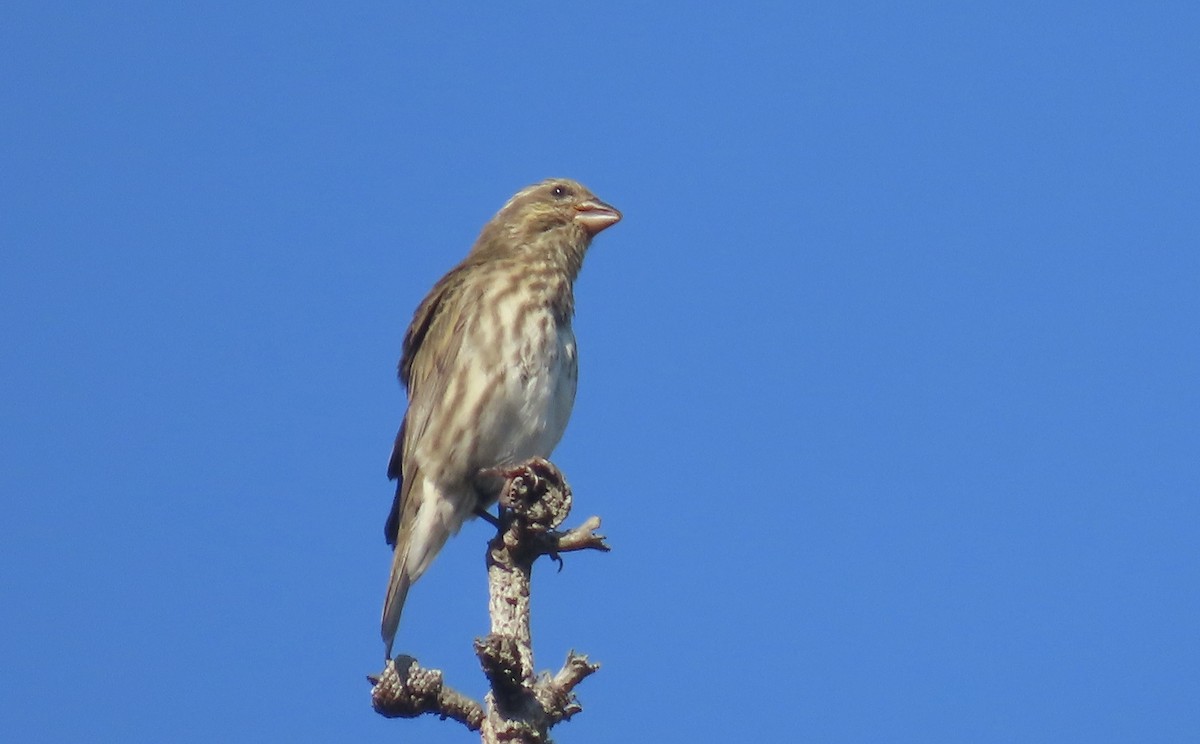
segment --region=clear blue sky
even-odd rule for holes
[[[576,520],[599,513],[615,552],[569,556],[561,575],[545,565],[534,578],[538,665],[555,668],[573,647],[605,665],[579,689],[586,710],[556,732],[560,742],[648,741],[991,742],[1196,742],[1200,737],[1200,14],[1195,3],[741,4],[739,11],[669,3],[441,5],[399,10],[400,3],[70,3],[9,1],[0,13],[0,412],[5,442],[0,454],[0,740],[58,742],[473,741],[452,723],[387,721],[370,712],[365,675],[380,669],[378,618],[389,560],[381,529],[393,493],[384,469],[404,404],[394,367],[413,308],[514,190],[548,176],[577,177],[626,216],[595,242],[577,289],[581,377],[575,416],[555,457],[576,490]],[[469,525],[412,593],[398,644],[474,695],[485,691],[469,642],[485,629],[484,524]]]

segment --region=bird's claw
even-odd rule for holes
[[[501,518],[490,513],[487,509],[482,506],[476,506],[473,511],[474,515],[482,519],[490,524],[498,530],[503,529],[503,524]]]
[[[561,486],[565,480],[560,470],[546,458],[536,457],[518,465],[510,467],[491,468],[480,472],[510,480],[518,478],[524,479],[530,490],[535,491],[541,488],[542,481],[548,481],[553,484]]]

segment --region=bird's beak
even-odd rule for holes
[[[621,220],[622,214],[615,208],[595,198],[591,198],[575,205],[576,214],[575,219],[590,235],[594,235]]]

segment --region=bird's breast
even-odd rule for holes
[[[482,409],[479,424],[490,435],[486,438],[497,445],[492,451],[479,453],[487,462],[480,467],[519,463],[532,457],[548,457],[563,435],[574,403],[577,381],[577,357],[575,337],[569,323],[560,322],[548,303],[529,303],[529,298],[502,298],[497,306],[497,321],[506,330],[498,335],[498,344],[505,352],[492,358],[501,360],[501,367],[489,371],[499,390],[492,404]]]

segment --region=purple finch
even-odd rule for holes
[[[469,517],[494,503],[504,482],[498,472],[534,457],[548,457],[564,432],[574,402],[577,378],[576,346],[571,324],[574,308],[573,285],[593,236],[621,219],[621,214],[574,180],[551,179],[520,191],[486,224],[467,257],[440,280],[418,307],[404,339],[398,375],[408,394],[408,406],[391,457],[387,475],[398,482],[394,503],[384,530],[394,555],[382,617],[382,634],[389,658],[402,609],[411,584],[423,574],[446,541]]]

